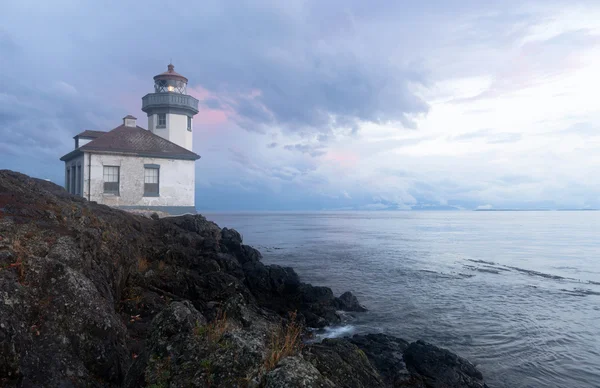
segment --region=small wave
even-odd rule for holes
[[[571,290],[564,289],[560,289],[560,291],[562,291],[574,296],[586,296],[593,295],[600,296],[600,292],[593,291],[593,290],[579,288],[575,288]]]
[[[512,266],[504,266],[506,267],[514,270],[519,272],[527,274],[531,276],[536,276],[550,279],[559,280],[578,280],[576,279],[563,277],[561,276],[543,273],[538,271],[530,270]]]
[[[452,272],[454,273],[446,273],[425,269],[419,269],[418,272],[426,273],[427,274],[431,274],[439,278],[444,279],[457,279],[468,278],[473,276],[475,275],[470,275],[462,273]]]
[[[464,268],[474,271],[486,273],[496,274],[500,274],[500,270],[496,269],[487,268],[483,268],[470,265],[464,265]]]
[[[351,325],[346,325],[342,326],[331,326],[320,329],[316,329],[312,331],[312,335],[310,339],[306,342],[312,343],[321,341],[328,338],[337,338],[349,336],[355,332],[355,327]]]
[[[463,267],[469,270],[474,271],[496,274],[500,274],[500,272],[509,272],[514,271],[531,276],[539,277],[547,279],[562,281],[567,281],[581,283],[586,283],[592,285],[600,285],[600,282],[588,280],[584,280],[556,275],[517,267],[479,260],[467,259],[469,262],[482,264],[484,266],[476,266],[467,264],[463,264]],[[590,292],[585,294],[590,295]],[[559,266],[554,268],[560,268]],[[593,290],[591,294],[594,294]]]
[[[472,262],[475,263],[484,264],[493,265],[494,265],[498,264],[493,262],[481,260],[467,259],[467,260]]]

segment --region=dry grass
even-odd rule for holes
[[[13,250],[16,254],[17,258],[15,262],[10,264],[9,267],[13,268],[17,268],[20,283],[23,284],[25,279],[25,266],[24,259],[27,254],[26,250],[21,243],[20,239],[16,239],[13,243]]]
[[[225,332],[229,329],[229,323],[227,319],[226,313],[219,310],[215,319],[207,324],[202,326],[197,324],[193,331],[196,336],[205,336],[209,343],[214,344],[218,343],[222,337]]]
[[[142,273],[146,272],[149,266],[149,263],[146,258],[140,257],[138,257],[137,264],[137,270]]]
[[[303,328],[296,320],[296,313],[294,312],[289,315],[289,321],[286,325],[282,323],[272,335],[264,363],[264,367],[268,371],[272,370],[279,362],[282,359],[289,356],[297,354],[302,349],[302,341],[301,339]]]

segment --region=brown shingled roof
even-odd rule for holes
[[[168,69],[167,71],[157,75],[154,78],[155,81],[161,79],[176,79],[181,80],[187,83],[188,79],[182,75],[174,71],[174,66],[171,64],[168,65]]]
[[[90,130],[86,130],[82,132],[73,137],[75,138],[80,137],[88,138],[92,138],[94,139],[99,137],[107,133],[108,132],[102,131]]]
[[[125,154],[133,156],[153,157],[174,159],[197,160],[201,156],[150,132],[140,127],[129,127],[121,125],[62,157],[61,160],[69,160],[82,152],[114,153]]]

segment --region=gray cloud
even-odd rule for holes
[[[0,16],[0,85],[0,136],[3,150],[9,150],[13,159],[0,158],[1,166],[18,165],[23,172],[49,175],[60,183],[62,169],[58,158],[72,147],[72,136],[85,129],[109,130],[119,124],[121,117],[130,113],[141,118],[145,117],[140,110],[141,97],[152,90],[152,76],[164,70],[168,58],[173,58],[176,69],[190,79],[190,87],[200,86],[210,94],[202,103],[206,108],[234,111],[233,119],[243,128],[260,133],[272,133],[272,128],[325,142],[335,132],[337,136],[353,135],[362,121],[377,122],[398,121],[409,127],[414,126],[413,117],[427,113],[429,105],[412,92],[411,85],[425,82],[423,75],[417,68],[388,60],[388,53],[364,44],[363,38],[354,31],[358,23],[378,21],[386,12],[374,11],[357,1],[345,2],[342,8],[320,2],[286,2],[285,7],[274,1],[232,3],[209,1],[170,8],[168,18],[155,10],[165,7],[164,1],[152,0],[143,8],[136,4],[108,1],[101,6],[57,0],[52,7],[42,6],[34,9],[21,2],[9,3]],[[293,150],[315,156],[324,151],[294,145]],[[14,161],[14,155],[35,155],[35,160]],[[136,15],[137,23],[131,23],[131,15]],[[111,28],[106,28],[105,20],[111,20]],[[160,47],[159,53],[147,47]]]
[[[30,23],[41,32],[50,26],[53,33],[40,37],[38,42],[27,41],[27,50],[44,52],[47,69],[63,67],[60,62],[66,62],[79,79],[92,75],[99,80],[89,83],[90,88],[99,81],[111,83],[115,89],[136,87],[128,77],[142,78],[146,85],[141,95],[151,88],[151,76],[162,71],[168,58],[172,56],[177,69],[189,78],[193,85],[201,85],[215,95],[203,103],[214,110],[228,104],[237,113],[240,125],[250,130],[260,130],[261,126],[277,126],[290,131],[310,130],[327,133],[331,127],[342,126],[356,129],[359,121],[380,123],[391,121],[400,122],[407,127],[414,127],[413,116],[428,113],[428,104],[411,91],[410,83],[423,83],[423,75],[416,69],[389,63],[384,52],[374,53],[353,33],[339,35],[334,26],[352,29],[351,17],[361,18],[355,14],[363,9],[360,3],[346,3],[344,14],[318,2],[301,3],[291,2],[280,8],[275,1],[230,3],[210,1],[169,9],[169,19],[155,9],[165,6],[163,2],[151,1],[144,7],[109,2],[101,7],[89,5],[71,9],[65,4],[65,12],[48,10],[47,21],[35,14]],[[61,39],[55,58],[47,55],[43,47],[54,42],[45,41],[57,37]],[[14,34],[28,19],[29,13],[22,9],[15,14]],[[113,28],[104,29],[104,18],[110,18]],[[161,47],[162,57],[147,47]],[[331,20],[321,19],[322,12],[331,13]],[[140,23],[131,24],[131,14],[135,14]],[[89,14],[84,24],[73,22]],[[15,58],[13,65],[27,59]],[[26,41],[18,36],[15,44]],[[0,42],[13,42],[4,37]]]
[[[326,153],[324,145],[318,144],[316,145],[312,144],[292,144],[288,145],[285,145],[283,148],[290,151],[295,151],[310,155],[310,156],[315,157],[324,155]]]
[[[202,102],[207,108],[212,109],[218,109],[222,108],[222,105],[218,99],[214,98],[206,98],[208,99],[204,99]]]
[[[523,86],[532,86],[568,66],[567,53],[598,45],[587,30],[521,45],[520,41],[539,20],[521,12],[521,1],[508,0],[500,5],[478,1],[435,1],[435,8],[429,4],[393,2],[376,6],[360,0],[307,1],[243,0],[234,4],[214,0],[173,4],[150,0],[141,8],[138,3],[109,0],[99,5],[60,0],[32,8],[26,1],[8,2],[0,17],[0,165],[61,182],[63,167],[58,158],[73,147],[72,136],[85,129],[111,129],[129,112],[142,119],[141,97],[152,90],[152,76],[164,70],[170,57],[179,71],[190,79],[190,87],[203,97],[202,108],[228,111],[228,121],[202,125],[202,112],[196,119],[194,148],[204,157],[198,163],[198,184],[211,189],[197,191],[220,203],[222,190],[229,190],[228,202],[241,201],[236,189],[259,193],[244,200],[263,201],[265,208],[278,201],[281,207],[292,198],[313,209],[321,204],[324,196],[339,197],[342,188],[352,194],[353,207],[370,202],[375,194],[380,204],[435,203],[500,204],[503,198],[568,195],[571,184],[555,187],[554,182],[581,170],[575,151],[553,165],[560,167],[546,173],[540,162],[550,148],[519,157],[517,147],[508,154],[501,145],[489,153],[472,158],[459,154],[435,160],[445,141],[499,144],[518,142],[521,134],[495,131],[528,131],[523,127],[476,131],[456,136],[428,126],[426,133],[409,133],[402,139],[361,124],[394,122],[391,127],[414,128],[417,121],[430,109],[422,94],[434,101],[452,101],[452,88],[442,100],[435,93],[437,82],[488,75],[495,80],[489,95],[501,95]],[[533,183],[547,187],[547,193],[528,189],[527,177],[512,176],[533,163],[541,164],[535,170],[552,178]],[[584,137],[598,136],[594,126],[583,123],[556,133],[556,137],[569,133]],[[592,181],[576,195],[591,203],[598,203],[597,188]],[[330,149],[348,160],[348,166],[318,157]],[[496,109],[492,106],[463,103],[469,114]],[[501,166],[487,163],[504,157],[517,159]],[[448,123],[450,131],[463,125],[461,119]],[[593,116],[568,119],[593,123]],[[589,141],[587,155],[595,155]]]

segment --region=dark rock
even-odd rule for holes
[[[265,321],[256,316],[251,306],[244,306],[244,299],[237,298],[225,303],[227,311],[234,309],[247,309],[248,319],[252,323],[248,328],[240,329],[235,320],[230,317],[220,323],[206,322],[204,316],[187,302],[173,302],[153,320],[151,334],[146,342],[146,350],[136,360],[126,376],[124,387],[131,388],[140,386],[189,387],[243,387],[248,385],[248,380],[257,375],[262,364],[262,355],[265,351],[264,338],[271,329],[268,325],[260,325]],[[222,327],[220,331],[215,327]]]
[[[310,311],[301,311],[301,314],[304,319],[304,326],[311,328],[323,328],[330,325],[330,321]]]
[[[374,366],[380,373],[385,382],[392,386],[413,386],[417,387],[415,378],[411,376],[407,369],[403,359],[403,353],[409,345],[407,341],[394,337],[383,334],[369,334],[365,335],[354,335],[349,341],[364,351],[366,355]]]
[[[269,265],[269,274],[272,290],[276,293],[280,295],[292,294],[296,292],[300,284],[299,278],[295,271],[290,267],[283,267],[276,265]]]
[[[279,297],[294,294],[300,284],[298,276],[292,268],[273,265],[266,266],[260,262],[254,261],[247,261],[243,267],[246,278],[246,282],[248,286],[258,299],[271,299],[274,297]]]
[[[235,257],[230,254],[223,253],[219,253],[215,259],[221,269],[222,269],[226,272],[239,279],[243,279],[245,275],[241,265]]]
[[[249,262],[259,262],[262,258],[262,256],[260,252],[254,248],[250,246],[246,245],[242,245],[240,253],[238,255],[238,260],[243,264]]]
[[[241,246],[242,242],[242,238],[240,234],[236,230],[227,228],[226,227],[221,230],[221,235],[222,243],[226,245],[226,246],[237,247]]]
[[[322,343],[309,346],[304,349],[303,354],[306,360],[310,362],[322,375],[331,381],[337,386],[342,387],[369,388],[386,387],[386,385],[377,371],[374,369],[366,355],[361,349],[344,339],[326,339]]]
[[[158,214],[155,212],[151,214],[150,217],[150,218],[154,220],[158,220],[160,218]]]
[[[404,353],[404,360],[409,371],[422,377],[427,387],[436,388],[483,388],[487,387],[483,380],[481,372],[472,364],[468,361],[445,349],[440,348],[423,341],[418,341],[410,344]]]
[[[300,291],[303,303],[312,304],[321,304],[332,305],[334,301],[333,291],[328,287],[316,286],[302,283],[300,287]]]
[[[336,298],[335,304],[340,310],[358,312],[364,312],[368,310],[361,305],[356,297],[350,292],[345,292],[338,298]]]
[[[306,361],[300,356],[286,357],[278,364],[276,368],[268,373],[265,378],[264,388],[289,388],[293,387],[320,388],[334,388],[340,386],[335,384],[325,377],[310,363]]]

